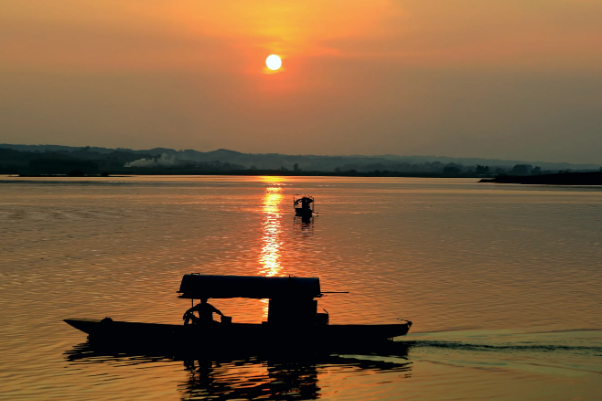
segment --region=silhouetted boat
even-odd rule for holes
[[[372,325],[353,324],[339,325],[330,325],[328,313],[317,313],[317,299],[328,292],[321,292],[319,278],[234,276],[218,276],[193,274],[183,276],[179,292],[181,298],[193,299],[210,298],[242,298],[269,299],[268,320],[260,324],[242,323],[232,323],[230,318],[222,318],[222,323],[178,325],[117,321],[107,318],[101,320],[79,319],[65,319],[66,323],[88,334],[91,341],[133,343],[140,345],[174,344],[184,346],[210,347],[214,344],[243,345],[271,345],[300,343],[327,345],[351,343],[368,343],[384,341],[407,334],[412,324],[409,320],[396,324]]]
[[[315,202],[313,197],[308,195],[298,194],[293,194],[293,200],[295,211],[296,216],[300,216],[304,219],[308,219],[311,218],[314,212]]]

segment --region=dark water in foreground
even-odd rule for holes
[[[594,400],[602,393],[602,188],[502,186],[477,184],[475,180],[239,177],[133,177],[114,179],[3,179],[0,184],[0,398],[45,400],[118,399],[325,399],[332,400],[465,399]],[[182,275],[191,272],[222,274],[320,276],[323,290],[350,291],[349,295],[331,295],[320,300],[320,307],[328,310],[332,323],[393,323],[400,317],[415,321],[410,334],[385,352],[313,355],[297,352],[296,347],[263,353],[233,354],[220,350],[208,357],[169,356],[115,352],[90,348],[84,335],[61,321],[70,316],[179,324],[188,303],[175,295]],[[268,306],[262,301],[217,300],[212,303],[239,322],[261,322]],[[302,192],[314,195],[319,216],[306,225],[293,217],[291,194]]]

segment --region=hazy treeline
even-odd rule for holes
[[[323,173],[347,175],[368,175],[386,176],[407,175],[472,177],[476,176],[517,175],[532,175],[569,170],[578,171],[596,171],[601,167],[597,165],[577,165],[566,163],[528,163],[512,161],[424,156],[397,156],[393,155],[373,156],[331,156],[264,154],[247,154],[223,149],[207,152],[158,148],[147,150],[113,149],[90,147],[72,147],[53,145],[5,145],[0,145],[0,173],[7,174],[146,174],[233,173],[237,172],[256,173],[275,171],[285,174],[304,174]]]

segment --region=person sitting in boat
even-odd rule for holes
[[[295,207],[299,207],[299,203],[301,203],[301,208],[304,209],[309,209],[310,205],[313,201],[312,199],[305,197],[298,199],[294,202]]]
[[[193,307],[187,310],[183,316],[185,326],[191,322],[194,324],[207,324],[216,323],[213,319],[213,313],[216,313],[221,316],[224,316],[223,313],[212,305],[208,303],[208,298],[202,298],[200,303]],[[194,312],[198,312],[199,317],[195,316]]]

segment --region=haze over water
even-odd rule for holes
[[[474,179],[269,177],[158,177],[29,179],[5,177],[0,182],[0,342],[0,399],[60,400],[159,399],[346,399],[499,399],[594,400],[602,393],[602,190],[598,188],[477,184]],[[179,324],[190,302],[176,298],[182,274],[195,272],[209,274],[318,276],[324,291],[351,291],[322,298],[318,306],[329,311],[331,323],[395,323],[401,317],[415,322],[408,336],[397,340],[409,343],[408,353],[399,355],[332,355],[327,358],[298,361],[252,358],[211,362],[206,366],[163,357],[95,354],[86,347],[86,335],[65,324],[62,319],[75,317]],[[259,322],[265,319],[266,302],[245,300],[213,300],[213,304],[236,322]],[[292,194],[305,193],[315,196],[318,216],[308,225],[294,218]]]

